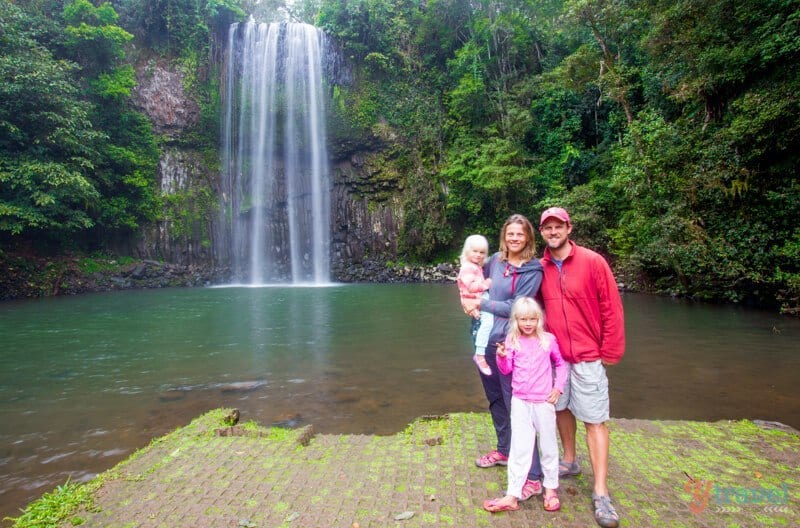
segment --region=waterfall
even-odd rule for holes
[[[330,255],[330,180],[326,142],[322,65],[325,35],[312,25],[296,23],[249,23],[231,25],[228,36],[227,61],[223,71],[222,94],[223,110],[221,168],[221,223],[229,262],[237,281],[258,284],[289,281],[293,283],[325,283],[329,281]]]

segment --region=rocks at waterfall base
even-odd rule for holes
[[[83,258],[75,256],[63,256],[50,258],[15,255],[0,252],[0,300],[4,300],[132,289],[176,287],[197,287],[229,283],[231,276],[230,269],[218,267],[211,268],[193,264],[184,265],[151,260],[139,260],[122,263],[109,256],[104,262],[93,259],[94,269],[86,269]],[[353,283],[445,283],[454,281],[458,271],[455,265],[447,263],[432,265],[417,265],[399,264],[383,260],[363,260],[356,263],[335,263],[331,272],[331,279],[336,282]]]
[[[332,276],[334,280],[347,283],[367,282],[374,283],[438,283],[455,282],[458,271],[457,267],[449,263],[445,263],[430,265],[419,265],[397,264],[380,260],[369,260],[358,263],[341,263],[333,265]]]
[[[86,267],[87,258],[72,256],[46,257],[20,256],[0,252],[0,300],[66,295],[131,289],[200,286],[223,282],[227,271],[223,269],[207,269],[194,265],[179,265],[150,260],[138,260],[122,264],[112,258],[103,260],[91,259],[92,266]]]

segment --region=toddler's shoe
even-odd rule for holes
[[[492,370],[486,361],[484,356],[482,355],[475,354],[473,359],[481,373],[486,376],[490,376],[492,374]]]

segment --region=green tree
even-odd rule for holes
[[[98,159],[97,144],[104,136],[94,130],[88,116],[92,108],[78,97],[79,90],[72,80],[74,64],[57,60],[32,37],[32,20],[21,10],[6,0],[0,0],[0,19],[2,23],[0,34],[0,230],[6,234],[63,239],[78,230],[90,227],[93,223],[88,211],[100,196],[90,176]]]
[[[119,17],[109,2],[96,7],[87,0],[74,0],[65,5],[63,15],[66,26],[65,31],[66,37],[64,44],[68,49],[69,56],[82,66],[83,74],[93,78],[103,72],[111,70],[125,57],[125,46],[134,36],[115,24]]]
[[[448,155],[448,164],[441,170],[448,181],[449,193],[447,207],[449,217],[454,225],[466,225],[481,232],[494,232],[511,211],[530,214],[536,198],[532,181],[532,171],[527,167],[524,150],[513,141],[498,136],[481,139],[465,136],[454,143]]]
[[[600,90],[601,96],[617,103],[623,109],[628,125],[633,122],[635,110],[632,98],[638,84],[638,70],[636,63],[637,42],[642,33],[641,22],[646,19],[637,7],[638,2],[629,0],[569,0],[566,4],[566,13],[578,23],[588,28],[599,49],[599,55],[596,60],[598,68],[597,85]]]
[[[185,58],[198,55],[205,57],[214,37],[224,37],[230,24],[245,18],[246,14],[242,6],[247,2],[240,0],[119,0],[115,2],[121,15],[122,25],[134,32],[144,45],[161,52]]]
[[[774,302],[774,297],[798,299],[795,280],[799,268],[786,259],[796,235],[793,222],[786,222],[798,214],[796,184],[798,133],[800,75],[796,66],[800,41],[797,23],[798,2],[650,2],[652,28],[644,41],[648,53],[650,82],[669,98],[669,105],[653,104],[646,120],[632,134],[616,170],[620,190],[632,199],[614,235],[618,254],[665,288],[702,298],[737,300],[751,298],[763,303]],[[656,118],[656,108],[673,109]],[[655,131],[672,130],[666,136]]]
[[[66,25],[65,53],[82,65],[82,78],[85,98],[93,104],[90,116],[96,128],[105,132],[107,139],[98,144],[99,156],[92,175],[95,185],[101,196],[91,211],[96,228],[85,238],[103,240],[116,234],[131,233],[144,222],[154,219],[157,205],[155,183],[156,166],[159,154],[156,140],[146,118],[130,108],[129,99],[135,83],[133,67],[125,62],[125,46],[134,36],[116,25],[119,18],[112,6],[106,2],[96,7],[87,0],[74,0],[65,5],[63,14]]]

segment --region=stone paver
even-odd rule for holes
[[[315,435],[306,443],[308,430],[261,429],[253,424],[239,425],[240,436],[215,435],[226,410],[215,410],[150,445],[99,478],[105,482],[95,493],[95,509],[73,515],[62,526],[72,526],[76,517],[83,520],[82,526],[111,528],[156,527],[360,527],[595,527],[590,504],[591,472],[581,435],[578,441],[585,474],[560,481],[561,512],[546,513],[538,496],[522,504],[521,511],[491,514],[482,510],[482,501],[505,493],[506,468],[477,469],[473,459],[493,447],[494,435],[488,414],[458,414],[421,418],[394,436]],[[631,420],[611,420],[612,445],[609,486],[622,519],[621,526],[719,527],[800,526],[800,437],[792,432],[765,429],[747,421],[710,423]],[[414,512],[408,520],[394,520],[402,512]]]

